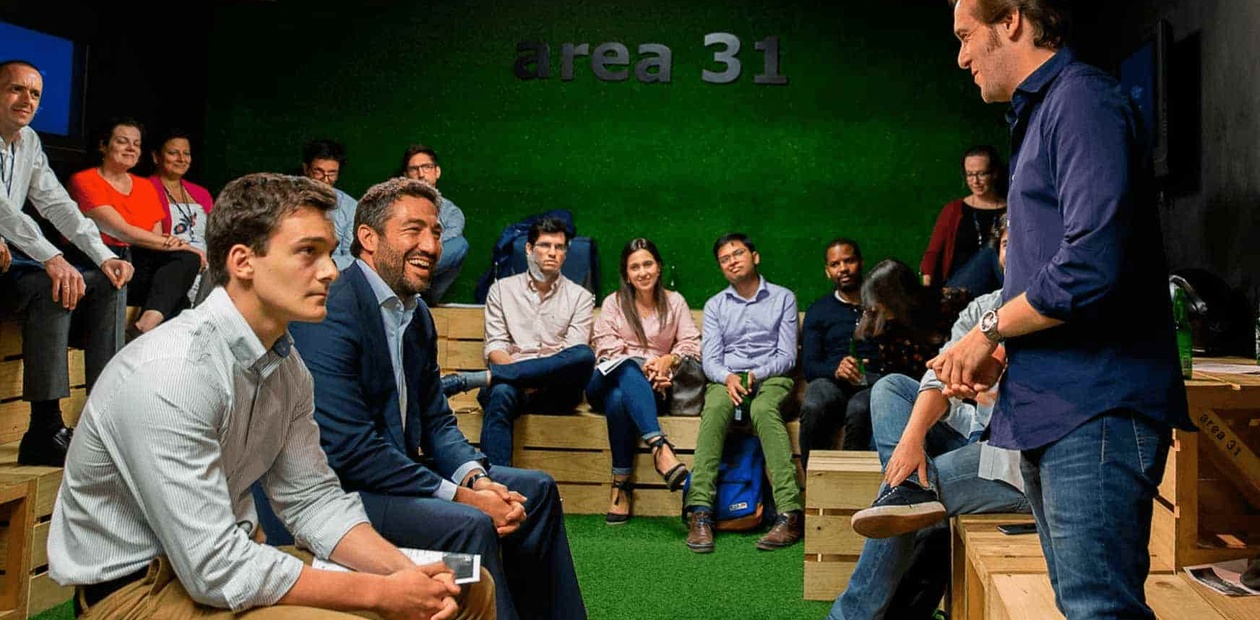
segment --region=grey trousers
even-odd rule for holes
[[[122,346],[126,288],[116,290],[99,269],[81,270],[85,281],[86,291],[73,313],[53,300],[51,280],[43,269],[29,269],[16,267],[0,279],[0,297],[4,298],[4,306],[22,321],[23,387],[23,401],[57,400],[69,396],[69,367],[67,351],[70,341],[72,317],[82,341],[74,343],[84,348],[86,382],[89,391],[107,363]]]

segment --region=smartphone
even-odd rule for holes
[[[1002,533],[1008,535],[1019,535],[1036,533],[1036,523],[1020,523],[1018,524],[1009,524],[999,525],[997,529]]]

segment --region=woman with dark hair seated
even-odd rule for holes
[[[149,149],[155,167],[154,172],[149,178],[157,192],[165,214],[162,224],[164,234],[180,238],[190,246],[204,253],[207,249],[205,235],[207,217],[213,206],[213,198],[207,189],[184,178],[192,162],[190,139],[189,135],[179,130],[171,130]],[[188,292],[189,301],[197,299],[201,279],[199,276]]]
[[[625,523],[630,517],[631,477],[636,448],[641,438],[652,449],[655,468],[672,492],[681,487],[688,474],[687,466],[678,459],[660,427],[657,413],[669,411],[666,401],[675,373],[686,359],[697,360],[700,354],[700,335],[684,298],[676,291],[666,291],[661,282],[662,257],[652,241],[640,238],[629,242],[622,251],[620,261],[620,289],[603,300],[600,315],[594,326],[593,347],[599,362],[586,389],[587,398],[592,407],[606,414],[612,457],[612,499],[605,521],[610,524]],[[607,367],[617,360],[622,361],[613,368]]]
[[[191,246],[184,240],[161,231],[165,213],[155,188],[150,182],[129,172],[139,162],[143,127],[133,119],[119,119],[110,122],[99,136],[98,149],[103,158],[100,166],[84,170],[70,177],[69,191],[87,217],[95,222],[101,231],[103,240],[117,255],[134,263],[135,275],[127,287],[127,304],[142,306],[143,312],[128,332],[132,334],[147,332],[188,305],[187,293],[206,261],[204,252]]]
[[[971,194],[946,204],[939,214],[920,266],[923,285],[928,286],[967,289],[975,297],[1002,287],[1003,275],[992,247],[992,231],[997,218],[1006,212],[1006,171],[995,147],[980,144],[967,150],[961,160],[962,174]]]
[[[876,367],[868,370],[880,375],[901,374],[916,378],[921,377],[926,369],[926,362],[937,355],[941,346],[948,340],[953,322],[972,296],[966,291],[954,289],[934,289],[922,286],[914,271],[906,264],[894,259],[886,259],[877,264],[867,275],[861,290],[864,313],[855,331],[854,338],[874,342],[878,348]],[[869,408],[857,408],[866,415],[846,419],[843,450],[872,450],[872,434]]]

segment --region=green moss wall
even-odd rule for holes
[[[860,240],[869,265],[892,256],[916,267],[941,204],[966,192],[956,164],[962,149],[977,142],[1007,147],[1001,106],[984,105],[966,73],[957,68],[950,10],[945,2],[833,2],[698,0],[659,2],[466,0],[453,2],[330,2],[222,3],[215,12],[203,171],[214,189],[246,171],[295,171],[305,139],[334,136],[346,142],[350,157],[338,186],[355,196],[392,173],[405,144],[422,141],[438,149],[444,166],[439,188],[466,212],[472,251],[450,300],[467,302],[502,227],[531,213],[559,208],[572,210],[580,234],[594,237],[600,249],[604,293],[616,287],[619,250],[633,236],[656,240],[667,262],[678,265],[680,289],[694,308],[725,285],[710,252],[714,238],[732,230],[744,231],[756,241],[766,277],[797,292],[803,306],[830,288],[821,273],[823,243],[839,234]],[[662,43],[673,50],[672,84],[649,84],[626,82],[600,82],[580,57],[572,82],[558,79],[562,43],[625,43],[635,61],[639,43]],[[743,75],[735,84],[715,85],[702,82],[701,69],[721,70],[702,43],[706,32],[731,32],[742,40]],[[521,81],[512,74],[518,41],[545,41],[551,45],[552,79]],[[765,36],[779,36],[785,86],[755,85],[763,57],[752,45]]]

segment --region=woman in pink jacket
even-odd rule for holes
[[[610,524],[624,523],[630,518],[631,476],[636,448],[640,439],[652,448],[655,469],[672,491],[681,487],[688,474],[687,466],[678,459],[660,427],[658,413],[665,404],[675,372],[685,358],[697,359],[700,354],[700,335],[684,298],[676,291],[666,291],[661,282],[662,259],[654,243],[639,237],[629,242],[620,255],[620,289],[606,298],[594,327],[593,346],[599,363],[586,389],[588,403],[607,417],[613,469],[612,496],[606,522]]]

